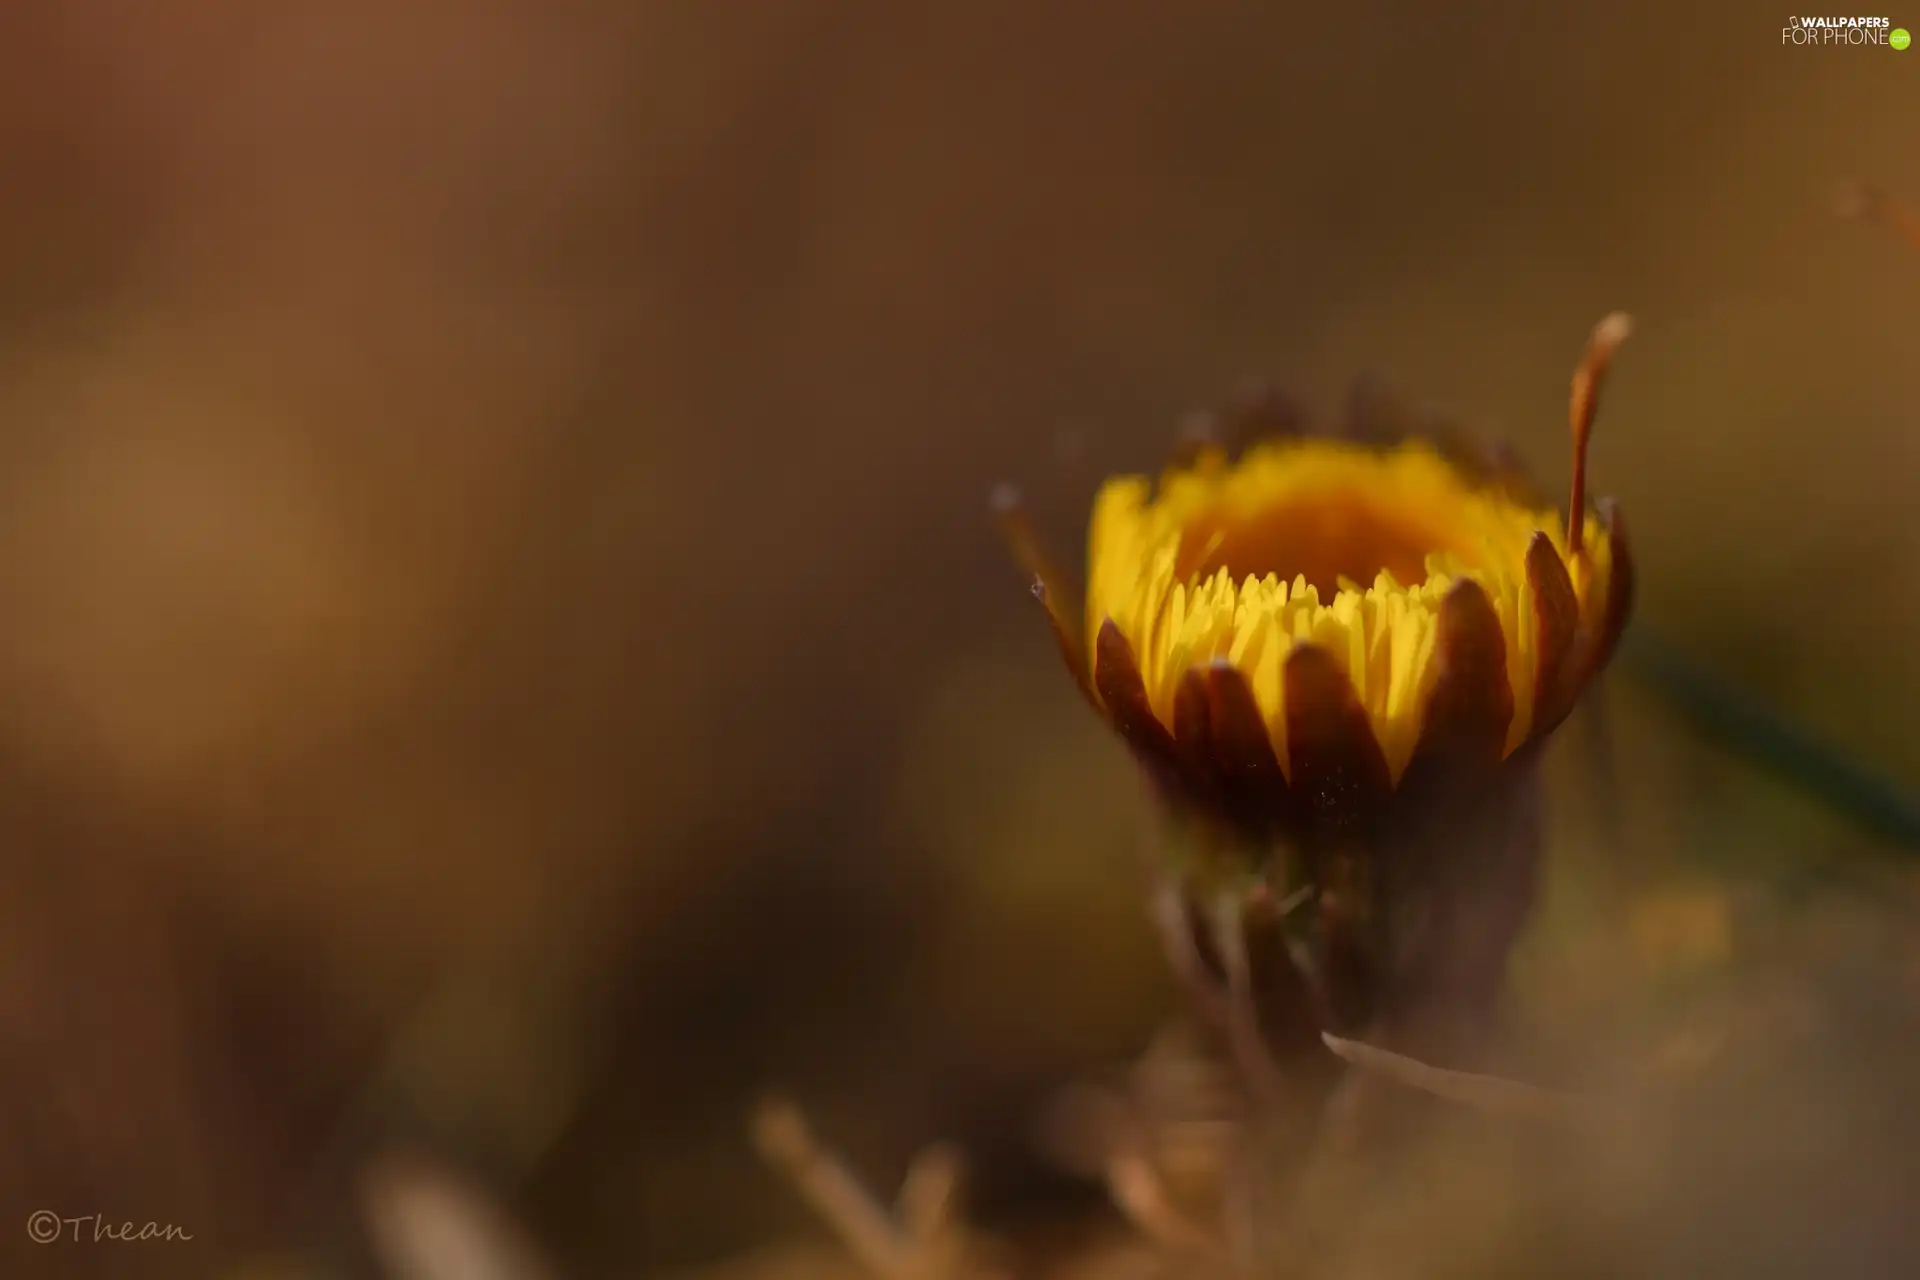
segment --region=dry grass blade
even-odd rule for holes
[[[1212,1258],[1221,1255],[1221,1247],[1213,1237],[1174,1206],[1156,1169],[1141,1151],[1124,1149],[1115,1152],[1107,1166],[1107,1183],[1113,1203],[1142,1235],[1166,1252]]]
[[[1060,1168],[1105,1182],[1109,1198],[1146,1245],[1164,1258],[1217,1261],[1225,1257],[1224,1243],[1183,1208],[1177,1186],[1183,1167],[1191,1182],[1202,1163],[1208,1188],[1218,1188],[1220,1151],[1229,1143],[1212,1131],[1235,1124],[1220,1118],[1223,1108],[1237,1109],[1239,1103],[1215,1096],[1218,1083],[1195,1055],[1184,1035],[1164,1032],[1135,1065],[1124,1090],[1080,1084],[1062,1095],[1051,1108],[1042,1132],[1049,1152]]]
[[[1438,1068],[1396,1053],[1328,1034],[1322,1036],[1329,1048],[1345,1062],[1367,1073],[1486,1113],[1579,1128],[1599,1128],[1609,1121],[1606,1112],[1595,1100],[1489,1075]]]
[[[786,1175],[866,1269],[882,1280],[950,1280],[968,1273],[964,1257],[967,1235],[953,1212],[961,1175],[961,1160],[949,1149],[937,1146],[921,1154],[910,1168],[897,1199],[897,1214],[890,1214],[833,1153],[818,1143],[797,1106],[778,1099],[764,1102],[754,1115],[753,1132],[763,1158]]]
[[[937,1145],[919,1153],[909,1168],[896,1201],[895,1217],[912,1245],[922,1249],[933,1249],[952,1233],[953,1211],[963,1171],[963,1163],[958,1152],[944,1145]]]
[[[372,1246],[386,1273],[395,1280],[552,1280],[555,1275],[537,1248],[490,1198],[451,1171],[421,1158],[394,1156],[377,1162],[362,1176],[363,1205]]]
[[[877,1275],[889,1279],[912,1274],[913,1250],[890,1217],[837,1157],[817,1143],[798,1108],[782,1099],[763,1102],[754,1116],[753,1131],[761,1155],[785,1174],[860,1261]]]

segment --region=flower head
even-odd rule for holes
[[[1546,739],[1608,659],[1626,621],[1633,579],[1622,524],[1610,505],[1587,511],[1584,458],[1599,385],[1628,322],[1616,314],[1598,326],[1573,382],[1575,460],[1571,524],[1541,500],[1499,459],[1406,432],[1322,438],[1291,431],[1252,444],[1237,455],[1207,442],[1156,481],[1136,476],[1108,480],[1092,508],[1084,610],[1075,610],[1016,515],[1010,528],[1034,570],[1068,661],[1090,698],[1181,808],[1210,818],[1245,842],[1353,829],[1391,816],[1404,792],[1471,785]]]

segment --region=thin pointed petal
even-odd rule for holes
[[[1410,770],[1429,760],[1489,767],[1498,765],[1514,710],[1514,700],[1507,672],[1506,645],[1500,619],[1484,589],[1472,579],[1462,579],[1448,591],[1440,610],[1436,648],[1438,675],[1428,702],[1425,722]]]
[[[1575,555],[1581,551],[1584,534],[1586,479],[1592,428],[1597,413],[1600,393],[1617,351],[1631,333],[1633,326],[1631,318],[1624,312],[1613,312],[1602,319],[1593,331],[1571,383],[1569,408],[1573,459],[1569,504],[1568,547]]]
[[[1096,641],[1094,676],[1095,688],[1111,723],[1145,764],[1164,782],[1178,782],[1184,775],[1173,736],[1153,713],[1133,649],[1115,622],[1109,619],[1102,625]]]
[[[1290,653],[1283,674],[1291,791],[1312,822],[1323,830],[1344,830],[1375,814],[1391,789],[1391,775],[1369,720],[1340,664],[1329,652],[1313,644],[1299,644]]]
[[[1003,484],[993,491],[991,505],[1002,536],[1015,558],[1041,587],[1040,597],[1059,628],[1078,646],[1083,636],[1080,624],[1071,614],[1061,612],[1061,606],[1079,594],[1068,588],[1066,576],[1048,552],[1027,514],[1018,490],[1012,486]]]
[[[1526,551],[1526,572],[1534,597],[1538,662],[1532,724],[1529,731],[1530,740],[1540,740],[1553,730],[1571,709],[1577,676],[1569,661],[1579,628],[1579,605],[1565,563],[1545,532],[1536,532]]]
[[[1046,550],[1025,511],[1018,491],[1012,485],[1002,485],[993,492],[991,503],[1000,531],[1013,555],[1033,577],[1032,593],[1047,613],[1054,636],[1065,662],[1086,697],[1099,709],[1099,702],[1088,665],[1083,629],[1076,611],[1068,605],[1077,595],[1068,590],[1065,577]]]
[[[1589,679],[1601,672],[1611,660],[1630,617],[1636,588],[1636,574],[1623,514],[1614,500],[1604,499],[1596,504],[1610,552],[1611,565],[1608,591],[1595,648],[1586,675]]]
[[[1078,641],[1078,628],[1072,619],[1064,615],[1044,582],[1036,579],[1031,592],[1046,612],[1050,627],[1065,663],[1083,694],[1096,711],[1104,711],[1095,688],[1084,645]]]
[[[1195,669],[1187,671],[1176,688],[1171,735],[1184,773],[1199,791],[1210,797],[1220,788],[1219,770],[1213,758],[1206,687],[1201,672]]]
[[[1272,747],[1271,735],[1244,674],[1229,664],[1217,661],[1202,673],[1207,712],[1211,755],[1223,785],[1227,803],[1241,824],[1257,829],[1270,829],[1285,822],[1290,810],[1289,788]]]

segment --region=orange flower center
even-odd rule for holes
[[[1418,586],[1428,579],[1428,557],[1439,553],[1455,557],[1463,568],[1482,568],[1483,547],[1436,511],[1386,501],[1358,486],[1350,485],[1302,494],[1240,514],[1209,511],[1188,522],[1181,537],[1182,554],[1175,577],[1188,581],[1205,581],[1225,568],[1234,582],[1271,575],[1285,583],[1302,577],[1330,602],[1343,586],[1365,588],[1384,570],[1404,586]]]

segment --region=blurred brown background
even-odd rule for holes
[[[1859,175],[1919,197],[1920,52],[1780,48],[1781,15],[1751,7],[1089,6],[852,4],[834,0],[265,5],[228,0],[15,0],[0,17],[0,1061],[0,1204],[187,1224],[196,1268],[283,1249],[352,1255],[350,1176],[360,1155],[396,1137],[447,1152],[494,1182],[560,1257],[595,1275],[689,1265],[804,1227],[803,1214],[742,1141],[742,1109],[763,1085],[783,1084],[883,1183],[930,1137],[968,1146],[984,1216],[1015,1224],[1082,1205],[1030,1154],[1027,1127],[1052,1086],[1140,1047],[1170,1003],[1132,879],[1138,804],[1124,759],[1083,712],[984,516],[991,483],[1019,479],[1067,550],[1096,476],[1152,463],[1180,411],[1266,372],[1325,410],[1363,369],[1513,439],[1559,483],[1567,374],[1590,324],[1616,306],[1638,317],[1598,429],[1596,481],[1627,504],[1645,574],[1641,617],[1893,772],[1920,779],[1919,437],[1908,374],[1920,349],[1920,259],[1830,211],[1835,183]],[[1584,769],[1565,762],[1561,849],[1577,869],[1629,852],[1647,879],[1865,854],[1865,843],[1698,746],[1646,699],[1620,687],[1621,803],[1601,840]],[[122,1275],[98,1249],[32,1265]]]

